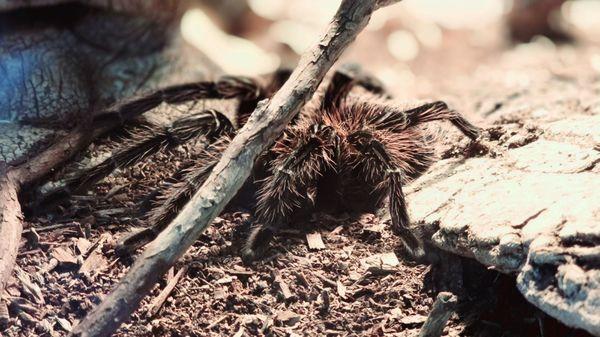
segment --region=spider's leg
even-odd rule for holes
[[[380,115],[373,118],[370,123],[380,130],[384,129],[401,130],[423,123],[439,120],[448,120],[464,134],[471,139],[475,140],[481,132],[480,128],[472,124],[456,111],[449,109],[446,103],[441,101],[438,101],[430,103],[424,104],[418,107],[408,110],[404,110],[393,106],[384,106],[379,109],[384,112]]]
[[[281,87],[287,80],[291,74],[292,70],[283,68],[277,70],[268,78],[267,83],[264,88],[259,90],[259,95],[252,99],[241,100],[237,110],[237,126],[241,127],[241,126],[245,125],[249,118],[256,108],[258,103],[262,99],[272,97]]]
[[[423,242],[413,233],[409,227],[410,223],[404,194],[402,190],[402,186],[405,180],[403,171],[390,155],[384,141],[378,139],[372,132],[362,130],[349,135],[348,138],[349,144],[358,151],[361,157],[360,161],[370,163],[366,166],[366,176],[371,177],[382,187],[387,189],[389,197],[389,207],[393,231],[400,237],[404,245],[408,251],[414,258],[418,259],[424,256]]]
[[[282,147],[271,165],[271,175],[264,180],[258,194],[257,215],[260,225],[253,229],[242,250],[242,257],[245,262],[249,262],[257,258],[266,247],[279,228],[301,207],[307,199],[307,190],[310,186],[314,186],[326,167],[332,165],[332,157],[337,136],[332,128],[318,124],[301,136],[296,145],[275,145]]]
[[[118,243],[114,250],[120,255],[129,255],[139,248],[155,239],[157,235],[165,229],[183,207],[203,184],[220,158],[220,156],[230,142],[230,137],[222,137],[202,151],[192,165],[179,174],[183,178],[179,182],[163,187],[159,192],[160,195],[156,201],[157,206],[152,209],[148,212],[147,223],[151,226],[147,228],[127,236]]]
[[[269,83],[266,87],[265,91],[267,96],[271,96],[277,92],[289,78],[293,71],[293,69],[287,68],[280,68],[274,72],[271,76]]]
[[[201,99],[221,99],[238,98],[244,101],[253,101],[259,99],[262,93],[262,89],[255,80],[247,77],[235,76],[224,76],[215,81],[206,81],[176,85],[160,89],[138,96],[128,99],[100,112],[94,116],[93,123],[98,124],[106,122],[123,121],[130,120],[145,112],[155,108],[162,103],[173,104],[178,104]]]
[[[341,102],[346,98],[354,86],[360,86],[369,91],[376,94],[381,94],[384,92],[383,85],[381,82],[372,76],[362,71],[358,65],[352,64],[346,64],[334,72],[329,83],[325,89],[325,93],[321,102],[321,108],[326,109],[334,108],[340,106]]]
[[[108,158],[93,166],[78,171],[66,180],[64,185],[58,187],[46,193],[39,198],[41,204],[46,204],[56,202],[69,195],[81,192],[110,174],[116,169],[130,166],[164,149],[176,146],[196,137],[205,136],[209,142],[224,134],[231,132],[233,127],[227,117],[215,110],[209,110],[190,115],[177,120],[168,126],[149,125],[131,133],[131,138],[119,146]]]
[[[345,64],[335,71],[325,91],[321,105],[322,109],[333,108],[339,106],[342,100],[347,97],[352,88],[358,85],[371,92],[377,94],[382,94],[384,91],[383,84],[378,80],[372,76],[362,71],[359,65],[353,64]]]

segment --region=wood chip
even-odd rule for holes
[[[51,256],[58,261],[59,265],[64,266],[72,266],[77,265],[77,257],[72,253],[70,249],[63,247],[57,247],[52,250]]]
[[[401,263],[395,254],[396,253],[391,252],[390,253],[386,253],[381,255],[381,261],[384,266],[388,266],[393,267],[397,266]]]
[[[228,284],[232,282],[233,281],[233,277],[229,276],[226,276],[221,278],[218,280],[214,282],[217,284]]]
[[[337,283],[337,291],[338,295],[342,298],[345,298],[346,296],[346,288],[344,284],[338,280],[336,283]]]
[[[95,276],[100,272],[106,269],[108,262],[107,260],[99,249],[95,249],[97,250],[92,251],[85,261],[84,261],[79,270],[79,273],[85,276],[88,280],[92,281]]]
[[[56,258],[51,258],[50,261],[43,266],[38,273],[41,275],[43,275],[53,270],[58,266],[58,260],[54,259]]]
[[[229,315],[224,315],[210,323],[207,327],[206,330],[210,330],[221,322],[229,317]]]
[[[399,308],[394,308],[390,310],[389,313],[390,318],[394,319],[398,319],[402,318],[403,314],[402,310]]]
[[[39,310],[35,305],[24,298],[19,297],[11,299],[9,307],[10,307],[11,311],[15,312],[19,312],[24,311],[32,315],[36,315],[39,311]]]
[[[222,299],[226,297],[227,295],[227,291],[224,289],[220,287],[216,288],[214,288],[214,290],[213,295],[214,299]]]
[[[277,313],[275,319],[276,322],[283,326],[293,326],[301,320],[301,316],[300,315],[288,310]]]
[[[366,232],[378,233],[380,234],[385,231],[385,224],[383,223],[377,223],[370,226],[364,228],[363,230]]]
[[[36,325],[38,321],[38,319],[37,319],[26,312],[22,311],[17,314],[17,315],[19,319],[27,324],[32,325]]]
[[[235,276],[240,277],[246,278],[253,275],[254,273],[253,271],[245,269],[241,267],[236,265],[231,270],[227,270],[228,273]]]
[[[312,232],[314,233],[310,233],[306,234],[306,237],[308,244],[309,249],[314,250],[319,250],[324,249],[326,248],[323,241],[320,233],[318,232]]]
[[[92,245],[92,243],[88,240],[84,238],[78,238],[75,243],[75,245],[79,254],[85,256]]]
[[[283,296],[286,301],[292,299],[295,295],[290,291],[289,287],[278,272],[274,272],[274,284],[278,287],[280,292]]]
[[[344,229],[344,226],[337,226],[335,229],[328,233],[328,236],[332,236],[337,235]]]
[[[337,283],[334,281],[328,278],[317,273],[313,274],[323,282],[323,284],[334,288],[337,288]]]
[[[38,324],[36,328],[37,328],[42,332],[50,336],[55,336],[57,335],[54,330],[53,324],[47,319],[42,319]]]
[[[183,275],[187,274],[188,266],[186,265],[181,268],[173,278],[171,278],[169,282],[156,298],[152,301],[149,307],[148,312],[150,316],[154,316],[160,309],[175,287]]]
[[[376,254],[360,260],[362,266],[367,269],[371,268],[386,269],[392,269],[400,264],[400,263],[396,255],[392,252],[388,253]]]
[[[311,286],[307,280],[305,276],[305,275],[300,272],[296,272],[294,273],[298,282],[307,288],[310,288]]]
[[[425,322],[427,318],[426,316],[420,315],[416,314],[418,315],[412,315],[406,316],[402,318],[399,320],[401,324],[406,325],[417,325],[421,324]]]
[[[60,327],[64,330],[68,332],[71,332],[72,328],[72,324],[66,319],[56,317],[56,321]]]
[[[38,304],[46,304],[40,288],[38,285],[32,282],[28,274],[19,268],[17,268],[17,277],[21,284],[21,292],[28,298]]]

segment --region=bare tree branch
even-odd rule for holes
[[[269,102],[261,102],[244,127],[240,130],[203,186],[168,227],[145,250],[122,280],[100,305],[90,312],[72,331],[71,336],[84,336],[89,337],[108,336],[113,332],[127,319],[158,280],[193,243],[232,198],[250,174],[254,163],[259,154],[273,143],[289,122],[312,96],[325,75],[346,48],[366,25],[375,9],[398,1],[384,0],[343,0],[327,31],[317,44],[303,54],[297,67],[288,80]]]
[[[0,162],[0,237],[2,240],[2,244],[0,244],[0,297],[5,287],[9,282],[16,259],[22,231],[22,216],[19,202],[17,196],[18,186],[8,176],[4,164]]]

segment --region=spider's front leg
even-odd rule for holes
[[[278,154],[271,164],[270,175],[264,180],[258,194],[257,215],[260,225],[253,228],[241,252],[243,261],[248,263],[256,259],[263,253],[273,236],[284,223],[289,220],[292,214],[304,204],[307,198],[307,190],[310,186],[314,186],[326,167],[332,165],[332,157],[334,153],[337,136],[331,127],[318,124],[305,131],[300,131],[299,135],[295,134],[299,139],[296,144],[290,145],[283,142],[276,144],[273,151]]]
[[[39,199],[39,205],[46,205],[55,203],[74,193],[81,193],[89,187],[108,175],[116,169],[130,166],[165,148],[170,148],[201,136],[205,136],[209,142],[225,134],[230,134],[233,130],[233,126],[226,116],[215,110],[209,110],[190,115],[177,120],[170,125],[166,126],[150,125],[131,133],[130,141],[120,146],[105,160],[91,167],[77,171],[74,175],[65,180],[65,184],[43,194]]]
[[[405,198],[402,188],[404,181],[404,173],[401,167],[391,155],[383,139],[378,139],[375,133],[365,130],[361,130],[350,134],[347,139],[350,145],[358,152],[356,162],[368,162],[369,164],[363,166],[365,171],[365,176],[374,178],[377,185],[387,188],[389,199],[389,207],[393,231],[399,236],[408,252],[417,260],[421,259],[425,254],[422,241],[409,229],[410,223]]]

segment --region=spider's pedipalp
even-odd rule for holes
[[[129,255],[139,248],[153,240],[161,232],[165,229],[183,207],[203,184],[220,158],[221,153],[226,149],[230,141],[230,137],[222,137],[205,149],[202,150],[192,165],[176,175],[182,176],[181,181],[175,183],[167,186],[160,189],[159,196],[155,202],[156,206],[149,211],[147,215],[147,223],[151,226],[139,232],[134,233],[121,240],[115,249],[118,254],[123,255]]]
[[[304,205],[308,199],[307,192],[310,187],[315,185],[325,168],[331,165],[336,135],[333,128],[320,124],[304,129],[296,130],[292,134],[295,140],[295,144],[278,143],[272,151],[278,155],[270,164],[270,175],[263,181],[259,190],[256,211],[260,225],[253,229],[242,250],[242,257],[247,262],[254,260],[259,254],[258,252],[265,248],[271,239],[273,234],[291,217],[293,213]]]

